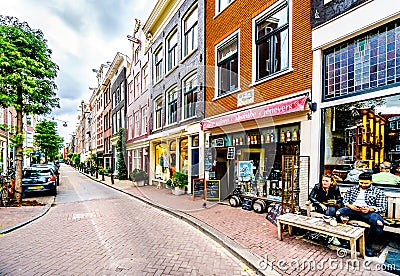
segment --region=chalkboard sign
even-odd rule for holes
[[[204,183],[204,179],[193,179],[193,190],[192,188],[193,199],[193,201],[195,197],[200,197],[204,198],[204,190],[205,188]]]
[[[212,170],[213,156],[213,152],[212,148],[205,148],[204,151],[204,159],[205,159],[204,163],[205,169],[206,171],[210,171]]]
[[[206,193],[206,200],[220,200],[220,180],[207,180],[205,181]]]

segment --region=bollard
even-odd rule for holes
[[[114,177],[112,173],[110,177],[111,177],[111,184],[114,184]]]

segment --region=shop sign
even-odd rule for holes
[[[243,122],[256,119],[281,115],[304,110],[307,96],[303,96],[291,99],[290,99],[267,105],[227,115],[212,119],[206,119],[202,121],[202,126],[203,130],[227,125],[237,123]]]
[[[235,159],[235,147],[228,147],[227,158],[228,159]]]
[[[238,93],[237,104],[238,107],[250,104],[254,102],[254,90],[249,90],[239,94]]]

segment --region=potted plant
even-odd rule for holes
[[[141,169],[135,168],[130,174],[130,178],[135,182],[137,186],[144,186],[148,179],[148,175],[147,175],[146,171],[145,171]]]
[[[101,181],[102,180],[103,181],[105,181],[105,180],[104,176],[107,175],[108,175],[108,170],[105,168],[99,168],[98,172],[102,177]]]
[[[173,186],[172,193],[176,195],[180,195],[185,193],[185,188],[187,187],[188,183],[188,175],[184,173],[178,171],[176,172],[175,172],[172,178],[172,182]]]

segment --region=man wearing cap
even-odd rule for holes
[[[380,172],[372,176],[372,181],[373,183],[384,184],[389,184],[400,185],[400,177],[390,173],[390,170],[392,166],[390,162],[385,161],[380,164]]]
[[[383,191],[376,187],[372,186],[372,173],[365,172],[359,175],[359,185],[349,188],[344,195],[343,200],[344,207],[335,212],[339,220],[341,216],[349,216],[350,220],[353,219],[364,221],[370,225],[366,238],[366,256],[370,257],[374,256],[374,251],[372,247],[373,241],[383,233],[384,221],[380,214],[386,212],[387,206],[387,198]]]

